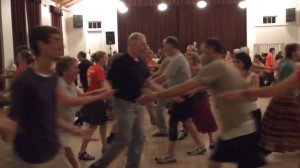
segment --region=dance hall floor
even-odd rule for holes
[[[200,156],[187,156],[186,151],[194,145],[190,136],[186,140],[178,142],[176,151],[177,159],[177,163],[174,163],[166,165],[157,165],[154,161],[154,157],[167,151],[167,138],[154,138],[150,135],[156,130],[155,127],[151,126],[147,113],[145,113],[144,118],[145,131],[146,135],[145,146],[143,154],[140,168],[207,168],[207,161],[209,157],[210,151],[206,155]],[[300,159],[300,151],[295,153],[288,153],[284,154],[274,153],[267,158],[269,164],[263,168],[297,168],[298,162]],[[11,151],[11,146],[0,141],[0,168],[10,168],[6,165],[10,160],[9,154]],[[91,142],[88,148],[88,153],[99,158],[101,155],[101,142]],[[126,156],[126,151],[123,151],[117,159],[111,164],[109,168],[125,168]],[[71,141],[71,145],[76,154],[78,153],[81,144],[81,140],[75,136]],[[259,100],[262,110],[264,111],[269,99],[261,99]],[[92,162],[85,162],[79,161],[80,166],[83,168],[87,168]],[[208,146],[208,139],[207,135],[201,135],[205,142]],[[236,168],[235,165],[228,164],[223,168]],[[99,137],[99,133],[97,133],[93,136]]]

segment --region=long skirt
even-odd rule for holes
[[[262,128],[261,139],[260,145],[264,148],[273,152],[290,152],[295,151],[300,149],[300,105],[297,97],[288,96],[284,97],[276,97],[272,99],[269,105],[263,118],[262,124]]]
[[[204,97],[198,97],[194,98],[193,109],[192,111],[193,115],[193,120],[198,131],[202,133],[211,133],[216,131],[217,129],[217,124],[213,115],[211,109],[209,98],[210,97],[206,96]]]

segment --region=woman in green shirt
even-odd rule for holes
[[[300,137],[300,107],[298,99],[298,88],[282,96],[274,97],[271,101],[267,108],[266,112],[263,118],[262,127],[261,143],[259,144],[264,148],[273,152],[290,152],[295,151],[300,149],[300,145],[299,141]],[[279,69],[278,80],[281,81],[287,78],[295,72],[296,68],[296,62],[300,60],[300,45],[295,43],[296,44],[287,44],[285,48],[285,58],[279,65]]]

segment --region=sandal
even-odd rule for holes
[[[94,157],[90,155],[86,152],[82,153],[79,153],[78,158],[79,160],[88,161],[95,160],[95,157]]]

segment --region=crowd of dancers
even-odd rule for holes
[[[205,154],[209,149],[213,151],[209,161],[209,168],[220,168],[223,163],[235,163],[240,168],[256,168],[267,164],[265,157],[273,152],[287,152],[300,150],[300,122],[299,89],[300,73],[297,69],[297,63],[300,59],[300,45],[295,43],[285,45],[284,57],[281,52],[275,57],[275,49],[271,48],[264,65],[260,55],[255,55],[252,63],[247,46],[234,50],[232,56],[223,46],[220,40],[213,38],[208,39],[199,46],[195,43],[188,46],[185,53],[181,53],[179,39],[171,36],[165,38],[156,56],[147,43],[147,37],[141,33],[135,32],[128,36],[127,52],[108,55],[103,51],[98,51],[92,54],[91,61],[87,60],[85,52],[78,52],[78,58],[63,56],[63,40],[59,29],[47,26],[37,26],[30,31],[30,48],[20,47],[17,51],[18,67],[16,71],[8,71],[1,78],[14,78],[12,87],[0,95],[1,100],[9,102],[9,116],[0,120],[0,136],[4,141],[13,142],[13,155],[9,166],[13,168],[55,168],[78,168],[77,160],[70,143],[70,138],[75,135],[82,137],[82,144],[77,159],[88,161],[96,159],[87,152],[87,147],[90,141],[96,141],[93,135],[98,126],[102,144],[101,157],[92,164],[89,168],[107,168],[127,146],[128,148],[126,168],[139,168],[145,139],[143,119],[143,111],[147,109],[151,123],[157,127],[157,131],[152,136],[156,138],[168,137],[168,149],[154,159],[157,164],[169,164],[177,161],[175,148],[178,140],[183,140],[190,135],[195,145],[185,153],[192,156]],[[273,97],[263,116],[257,101],[257,97]],[[112,116],[114,120],[113,129],[107,138],[107,123]],[[204,144],[203,136],[198,133],[208,134],[210,144]],[[169,121],[166,125],[165,110],[169,112]],[[213,133],[219,129],[218,139],[214,139]],[[183,130],[178,131],[178,126],[181,121]],[[77,85],[78,74],[81,80]],[[219,119],[217,123],[214,114]],[[87,126],[81,128],[84,122]]]

